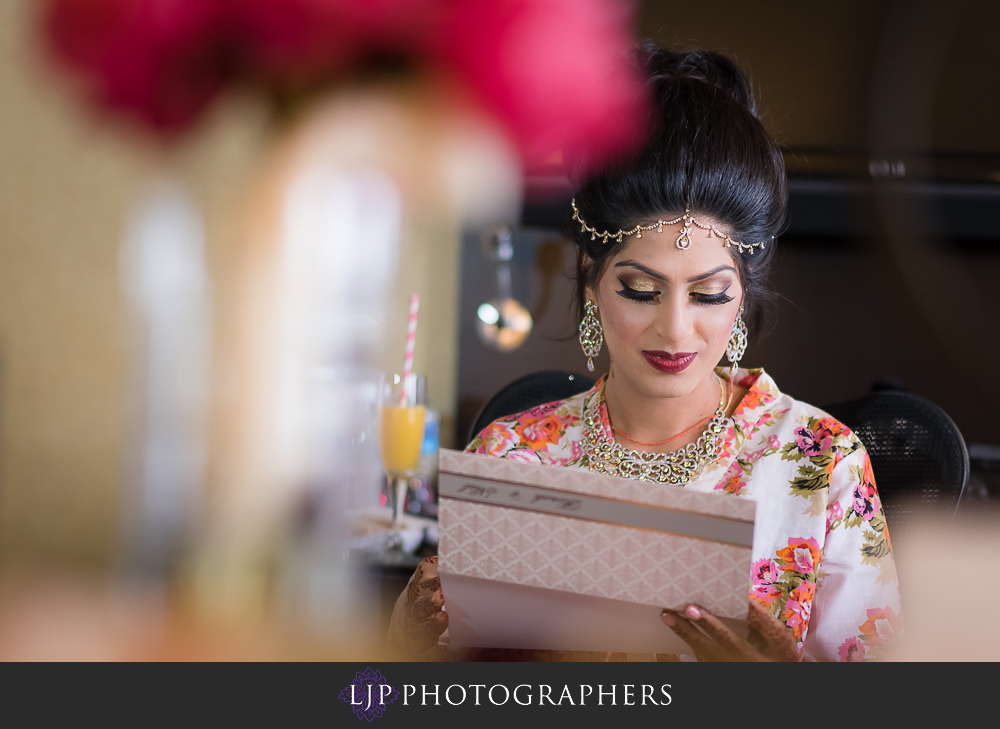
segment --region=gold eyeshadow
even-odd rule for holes
[[[645,292],[653,292],[659,290],[658,286],[653,280],[644,278],[636,278],[624,277],[620,279],[622,283],[634,291]]]
[[[722,293],[732,285],[727,282],[703,282],[691,289],[691,293],[705,295],[717,295]]]

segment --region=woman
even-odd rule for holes
[[[758,119],[751,87],[732,61],[707,51],[675,54],[648,46],[644,52],[655,102],[650,138],[642,149],[579,184],[572,206],[574,240],[578,247],[578,289],[581,301],[581,343],[589,365],[604,345],[609,349],[611,368],[591,391],[493,422],[468,447],[476,453],[558,466],[585,468],[626,478],[652,479],[700,491],[719,491],[758,502],[750,598],[753,642],[737,638],[704,609],[691,605],[682,613],[663,611],[663,621],[689,644],[700,659],[808,659],[853,661],[879,657],[896,631],[899,598],[889,536],[865,448],[850,430],[818,409],[783,394],[763,369],[740,369],[738,363],[759,322],[765,279],[785,210],[787,196],[782,155]],[[409,601],[396,617],[394,629],[413,647],[429,641],[446,627],[443,600],[429,563],[411,585]],[[725,355],[730,366],[715,366]]]

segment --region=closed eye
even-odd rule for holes
[[[697,303],[709,305],[720,305],[725,304],[733,300],[733,297],[726,295],[730,287],[728,287],[721,292],[714,294],[709,294],[696,292],[692,292],[691,295]]]
[[[640,291],[632,288],[623,282],[622,283],[623,288],[616,292],[621,296],[626,299],[643,303],[655,303],[660,293],[659,291]]]

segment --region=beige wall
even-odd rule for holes
[[[265,123],[263,114],[249,102],[232,102],[216,111],[202,129],[166,156],[133,128],[109,123],[79,102],[62,77],[56,77],[39,58],[33,15],[40,4],[29,0],[4,0],[0,5],[0,368],[0,561],[50,559],[57,562],[101,566],[111,562],[118,537],[118,507],[121,490],[125,399],[124,319],[116,265],[124,213],[140,186],[165,166],[181,177],[207,213],[210,266],[225,287],[224,264],[232,247],[227,214],[252,163]]]
[[[241,318],[235,307],[246,197],[268,156],[275,131],[265,105],[256,98],[230,98],[219,104],[199,128],[180,143],[164,149],[134,126],[105,116],[84,105],[69,80],[41,60],[33,16],[38,4],[29,0],[2,0],[0,10],[0,563],[26,559],[99,566],[113,564],[120,533],[127,403],[126,322],[116,260],[126,214],[145,183],[165,172],[181,179],[206,216],[208,261],[215,291],[215,322],[232,322]],[[443,442],[450,445],[456,407],[458,252],[456,217],[442,228],[439,220],[423,220],[418,212],[404,244],[386,338],[386,369],[401,370],[410,292],[422,294],[422,309],[414,369],[428,373],[431,403],[442,411]],[[465,145],[462,127],[441,131],[451,155],[420,150],[434,159],[434,171],[413,177],[417,186],[439,185],[466,221],[480,226],[497,214],[511,220],[519,203],[517,172],[501,139],[480,149],[476,134]],[[216,335],[216,356],[228,346],[226,331]],[[228,390],[216,367],[216,392]]]

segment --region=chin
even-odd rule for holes
[[[688,394],[698,386],[708,374],[704,367],[699,367],[697,361],[680,373],[666,373],[655,370],[646,362],[645,358],[641,358],[640,367],[641,377],[634,379],[640,390],[651,397],[666,398],[682,397]]]

